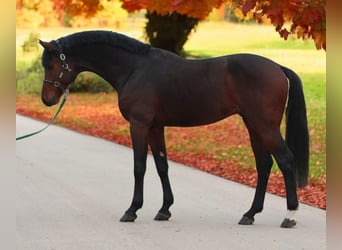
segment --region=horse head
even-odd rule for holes
[[[39,40],[39,43],[43,46],[44,50],[42,57],[42,64],[44,68],[45,73],[41,95],[42,100],[45,105],[50,106],[57,104],[62,94],[69,91],[69,88],[71,84],[75,79],[77,75],[75,71],[75,64],[71,58],[67,59],[65,55],[62,50],[62,46],[59,40],[48,42],[46,42]]]

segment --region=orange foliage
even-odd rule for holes
[[[50,0],[54,3],[54,7],[55,11],[60,15],[58,16],[64,16],[65,13],[68,13],[74,16],[80,15],[84,15],[88,17],[95,15],[98,11],[102,9],[102,7],[100,3],[100,0]]]
[[[123,4],[123,8],[130,12],[142,9],[146,9],[152,12],[154,11],[162,15],[166,15],[175,11],[180,14],[184,14],[194,18],[203,19],[207,17],[213,8],[218,8],[221,4],[226,3],[230,5],[233,9],[240,9],[244,16],[251,13],[256,20],[260,22],[264,22],[265,16],[276,27],[276,31],[286,40],[290,34],[296,34],[298,38],[310,38],[314,40],[317,49],[326,49],[326,15],[325,11],[326,5],[326,0],[155,0],[120,0]],[[291,24],[289,28],[285,27],[287,23]]]
[[[269,19],[272,24],[276,27],[276,31],[286,40],[289,34],[295,34],[299,38],[310,38],[314,40],[317,49],[326,49],[326,14],[325,10],[326,6],[326,0],[231,0],[226,2],[231,2],[231,7],[241,9],[243,14],[246,15],[252,12],[255,19],[261,22],[265,17]],[[289,23],[290,27],[286,28],[286,23]]]
[[[184,1],[180,0],[141,0],[143,1],[137,0],[120,0],[123,4],[123,8],[130,12],[136,11],[142,9],[146,9],[152,12],[156,12],[161,15],[166,15],[171,13],[175,11],[180,14],[183,14],[193,18],[202,19],[206,18],[212,10],[214,8],[220,7],[224,0],[188,0]]]
[[[157,12],[158,14],[165,15],[175,12],[186,15],[190,17],[200,19],[205,19],[214,8],[219,8],[224,2],[234,9],[240,9],[243,15],[251,14],[258,21],[262,22],[267,18],[276,27],[276,31],[286,40],[290,34],[294,34],[299,38],[309,38],[313,39],[316,45],[317,49],[326,49],[326,0],[120,0],[123,8],[129,12],[133,12],[138,10],[145,9],[151,12]],[[55,7],[55,11],[60,13],[67,12],[73,15],[85,14],[87,16],[92,16],[102,8],[100,0],[53,0]]]

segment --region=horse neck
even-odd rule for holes
[[[82,49],[77,50],[74,55],[76,63],[78,67],[78,73],[85,71],[89,71],[94,73],[100,76],[113,86],[116,91],[119,92],[129,77],[129,76],[133,74],[136,69],[136,66],[143,57],[118,48],[103,46],[93,46]]]

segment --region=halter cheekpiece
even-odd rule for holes
[[[65,89],[61,87],[61,79],[63,78],[64,72],[65,71],[71,72],[72,70],[66,61],[66,57],[64,53],[62,52],[62,48],[61,41],[59,40],[54,41],[56,42],[58,49],[59,53],[59,57],[61,61],[62,65],[61,64],[62,68],[61,71],[58,77],[58,79],[53,81],[44,79],[43,82],[44,83],[51,84],[55,87],[60,89],[64,92],[68,90],[71,83]]]

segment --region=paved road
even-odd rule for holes
[[[100,250],[113,249],[182,250],[259,249],[265,250],[270,249],[283,250],[300,249],[318,250],[326,249],[326,236],[325,211],[302,204],[297,215],[298,223],[297,227],[292,229],[283,229],[279,226],[286,212],[286,201],[282,198],[267,193],[264,212],[256,217],[255,226],[241,226],[236,223],[249,206],[254,194],[253,189],[170,161],[170,177],[175,197],[175,204],[171,207],[172,217],[168,222],[157,222],[152,219],[160,207],[162,197],[161,188],[152,159],[149,156],[145,184],[145,201],[143,209],[138,211],[138,217],[135,223],[120,223],[119,219],[130,203],[133,187],[132,154],[130,149],[104,140],[79,134],[63,128],[53,126],[41,134],[17,142],[16,158],[17,162],[17,234],[17,250]],[[17,116],[17,136],[42,128],[44,124],[21,116]]]

